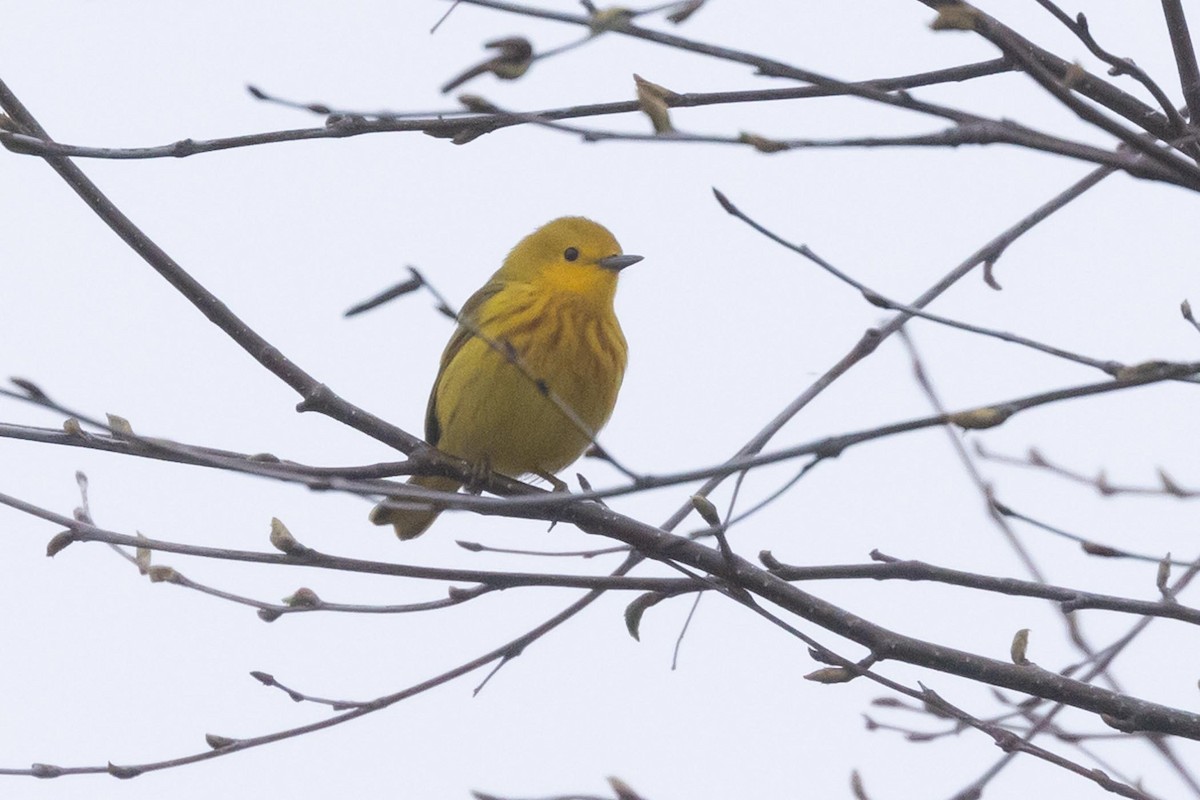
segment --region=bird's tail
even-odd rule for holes
[[[373,508],[370,515],[370,521],[377,525],[393,525],[398,538],[402,540],[412,539],[426,531],[441,512],[441,509],[402,509],[381,504]],[[424,488],[448,492],[457,491],[461,486],[460,482],[452,478],[433,476],[412,476],[406,483]]]

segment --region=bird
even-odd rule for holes
[[[470,68],[445,84],[440,90],[444,95],[467,81],[486,72],[491,72],[499,78],[506,80],[514,80],[524,75],[533,61],[533,49],[530,41],[522,37],[507,37],[486,42],[485,47],[498,51],[495,56]]]
[[[475,467],[515,478],[534,474],[563,486],[553,475],[584,454],[614,409],[626,367],[627,344],[613,307],[619,272],[642,260],[642,256],[624,254],[611,231],[584,216],[566,216],[546,223],[516,244],[490,279],[470,297],[458,316],[458,324],[446,346],[428,400],[425,422],[425,440],[445,454],[464,460]],[[433,508],[400,508],[385,502],[375,506],[369,518],[377,525],[391,524],[402,541],[424,533],[441,511]],[[459,479],[437,476],[412,476],[408,484],[452,493],[462,487]]]

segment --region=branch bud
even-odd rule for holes
[[[1150,360],[1133,365],[1124,366],[1117,370],[1114,376],[1117,380],[1128,380],[1155,376],[1174,366],[1171,362],[1160,360]]]
[[[1081,542],[1080,545],[1084,552],[1090,555],[1102,557],[1120,558],[1129,555],[1125,552],[1113,547],[1092,542]]]
[[[978,14],[977,10],[964,4],[947,4],[939,7],[937,16],[930,24],[930,28],[935,31],[952,30],[960,30],[971,31],[975,30]]]
[[[1065,86],[1070,89],[1074,89],[1086,76],[1086,72],[1078,62],[1074,62],[1068,66],[1063,75],[1062,81]]]
[[[205,734],[205,740],[208,746],[214,750],[220,750],[237,744],[239,740],[224,736],[210,733]]]
[[[588,25],[594,36],[607,31],[623,29],[633,17],[633,12],[629,9],[617,6],[603,9],[597,9],[590,14]]]
[[[1000,425],[1010,417],[1013,413],[1011,408],[994,407],[983,407],[951,414],[947,416],[948,421],[964,429],[972,430],[985,429]]]
[[[1027,659],[1027,651],[1030,631],[1027,627],[1017,631],[1012,640],[1010,648],[1011,661],[1018,666],[1029,666],[1033,664]]]
[[[664,595],[656,592],[646,592],[635,599],[627,606],[624,613],[625,623],[629,634],[636,640],[640,641],[640,622],[645,611],[649,608],[665,599]]]
[[[150,565],[146,571],[152,583],[162,582],[175,583],[180,583],[180,575],[174,568],[163,565]]]
[[[715,506],[710,499],[705,496],[698,494],[693,494],[690,499],[693,507],[710,527],[717,528],[722,527],[722,522],[719,514]]]
[[[769,154],[785,151],[790,149],[789,145],[784,142],[772,139],[759,135],[742,131],[738,137],[738,141],[751,146],[759,152]]]
[[[650,118],[655,134],[672,133],[674,129],[669,117],[668,98],[678,96],[674,92],[644,79],[635,73],[634,78],[636,86],[636,98],[640,109]]]
[[[1168,582],[1171,570],[1171,554],[1168,552],[1158,564],[1156,579],[1156,586],[1164,599],[1170,599],[1170,594],[1168,587]]]
[[[284,524],[274,516],[271,521],[269,540],[274,547],[289,556],[303,556],[309,554],[311,550],[297,541]]]
[[[107,763],[107,772],[114,777],[121,779],[130,779],[136,777],[142,774],[142,770],[136,767],[114,765],[110,762]]]
[[[46,553],[48,557],[54,557],[65,548],[76,541],[74,531],[67,530],[57,534],[48,542]]]
[[[1185,497],[1189,496],[1189,492],[1176,483],[1164,470],[1160,468],[1158,474],[1163,489],[1163,491],[1176,497]]]
[[[151,565],[152,553],[150,549],[143,547],[137,547],[135,553],[135,562],[140,574],[145,575],[147,574]],[[142,540],[147,539],[144,535],[137,531],[136,535],[137,539]]]
[[[803,676],[805,680],[826,684],[836,684],[848,682],[859,676],[856,673],[843,667],[825,667],[809,673]]]
[[[283,598],[283,602],[289,607],[312,608],[320,606],[322,602],[316,593],[312,590],[306,587],[301,587],[292,594],[287,597]]]
[[[619,778],[611,776],[607,778],[607,780],[614,793],[616,800],[645,800],[644,797],[632,789],[629,785]]]

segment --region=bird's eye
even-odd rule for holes
[[[564,252],[564,257],[567,261],[572,262],[576,261],[579,256],[579,251],[573,247],[568,247]]]

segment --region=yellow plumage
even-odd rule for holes
[[[426,440],[448,454],[512,477],[528,474],[552,475],[578,459],[611,415],[624,374],[627,346],[613,309],[618,272],[641,258],[623,255],[615,238],[603,226],[582,217],[563,217],[546,224],[519,242],[489,281],[468,300],[461,313],[459,325],[445,349],[427,407]],[[427,529],[439,513],[432,510],[400,510],[379,505],[370,517],[377,524],[392,524],[401,539],[413,538]],[[408,482],[448,492],[460,488],[454,479],[416,476]]]

